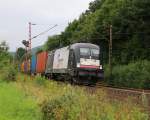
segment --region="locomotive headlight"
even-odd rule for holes
[[[100,67],[101,71],[103,68],[101,64]]]
[[[77,67],[80,67],[80,63],[77,63]]]

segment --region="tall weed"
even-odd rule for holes
[[[15,66],[11,65],[7,67],[5,67],[2,69],[1,78],[1,79],[7,82],[16,81],[17,70],[16,70]]]
[[[38,74],[35,78],[35,82],[36,84],[42,86],[40,85],[44,86],[46,85],[46,83],[47,79],[39,75]]]
[[[78,88],[77,89],[73,89],[67,88],[68,89],[67,92],[60,96],[55,97],[51,97],[46,101],[43,102],[42,107],[43,119],[46,120],[125,120],[129,119],[134,120],[148,120],[148,115],[144,113],[141,112],[136,106],[132,105],[132,106],[128,103],[120,103],[118,102],[114,103],[110,103],[105,96],[102,91],[97,91],[97,93],[93,95],[88,94],[84,91]]]

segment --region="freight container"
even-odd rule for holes
[[[31,64],[31,60],[29,58],[27,61],[27,73],[30,73],[31,72],[31,68],[30,70],[31,66],[30,68]]]
[[[24,72],[24,60],[21,64],[21,72]]]
[[[27,60],[25,60],[24,63],[24,72],[27,73],[27,69],[28,65],[27,64]]]
[[[32,74],[36,73],[36,55],[33,55],[31,59],[31,73],[34,73]]]
[[[29,58],[28,60],[24,61],[24,72],[26,73],[30,73],[30,63],[31,65],[30,60]]]
[[[44,73],[46,68],[47,59],[48,57],[48,53],[46,52],[42,52],[38,54],[37,53],[37,58],[36,69],[36,73]]]

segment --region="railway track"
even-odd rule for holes
[[[142,108],[141,110],[148,113],[150,116],[150,90],[137,89],[129,88],[131,89],[127,88],[121,88],[110,86],[100,82],[95,85],[91,85],[85,84],[87,85],[79,84],[74,84],[71,86],[85,88],[86,92],[90,93],[91,94],[96,94],[94,93],[98,94],[99,90],[101,90],[105,92],[107,94],[105,94],[109,101],[113,103],[113,102],[117,100],[117,101],[124,102],[129,102],[129,100],[132,104],[137,105]],[[57,81],[59,85],[60,84],[70,84],[70,82]]]
[[[128,100],[129,97],[132,97],[133,102],[140,105],[144,108],[143,109],[142,111],[147,111],[145,112],[150,113],[150,96],[150,90],[134,89],[124,88],[120,88],[109,86],[103,83],[97,83],[95,87],[95,85],[72,85],[72,87],[79,87],[77,86],[84,88],[85,88],[90,92],[94,94],[96,90],[102,89],[103,90],[107,93],[107,97],[113,102],[114,99],[124,102],[124,101]],[[55,81],[60,85],[65,84],[67,85],[71,83],[68,82],[60,81]],[[145,99],[148,99],[149,101],[146,100],[146,102],[149,102],[149,103],[144,103],[145,101]]]
[[[118,100],[122,102],[125,102],[130,100],[131,101],[135,104],[140,106],[142,107],[144,111],[146,111],[150,113],[150,90],[137,89],[129,88],[121,88],[105,85],[107,84],[101,83],[97,83],[95,87],[91,86],[86,86],[88,91],[88,92],[92,93],[96,93],[94,92],[98,90],[102,90],[106,93],[106,97],[108,97],[110,101]]]
[[[99,82],[95,85],[90,85],[86,84],[86,85],[73,84],[73,86],[78,86],[83,88],[87,88],[85,90],[90,93],[93,94],[97,91],[99,90],[103,90],[106,94],[106,98],[107,96],[110,100],[114,101],[112,100],[118,100],[124,102],[130,100],[135,104],[137,104],[143,107],[144,109],[145,110],[149,112],[150,114],[150,90],[139,89],[127,88],[123,87],[121,88],[107,85],[101,82]],[[58,84],[70,84],[70,82],[69,81],[63,82],[65,81],[57,81]]]
[[[113,90],[122,91],[131,92],[129,93],[133,93],[144,94],[142,93],[149,95],[150,95],[150,90],[141,89],[137,89],[124,87],[118,87],[107,85],[106,85],[103,83],[97,83],[95,87],[98,88],[105,88]]]

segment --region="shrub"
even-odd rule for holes
[[[47,82],[46,78],[42,77],[39,75],[38,74],[35,78],[35,81],[37,85],[41,85],[45,86],[46,84],[46,80]]]
[[[140,88],[150,88],[150,61],[149,61],[143,60],[145,61],[140,61],[133,63],[131,63],[127,65],[118,65],[113,67],[111,79],[108,73],[105,75],[109,84],[111,84],[115,86],[122,87]],[[106,71],[105,72],[106,74]]]
[[[16,69],[13,65],[8,66],[10,67],[6,67],[1,71],[3,71],[2,76],[2,80],[9,82],[14,81],[16,81],[17,70]]]
[[[57,96],[56,98],[51,99],[46,102],[43,103],[42,106],[43,119],[46,120],[50,120],[54,119],[59,120],[78,120],[78,115],[80,114],[81,106],[79,106],[81,103],[78,98],[78,96],[74,93],[70,91],[61,96]]]
[[[145,119],[143,120],[148,120],[148,115],[141,112],[140,113],[140,109],[139,109],[133,105],[131,106],[130,104],[124,103],[115,102],[117,103],[111,103],[104,97],[103,92],[97,91],[99,92],[93,95],[85,94],[87,93],[79,89],[78,91],[71,89],[69,90],[68,88],[68,93],[67,91],[64,95],[53,98],[54,97],[50,97],[50,99],[44,102],[43,102],[42,106],[43,120],[117,120],[115,119],[122,120],[131,119],[140,120]]]

